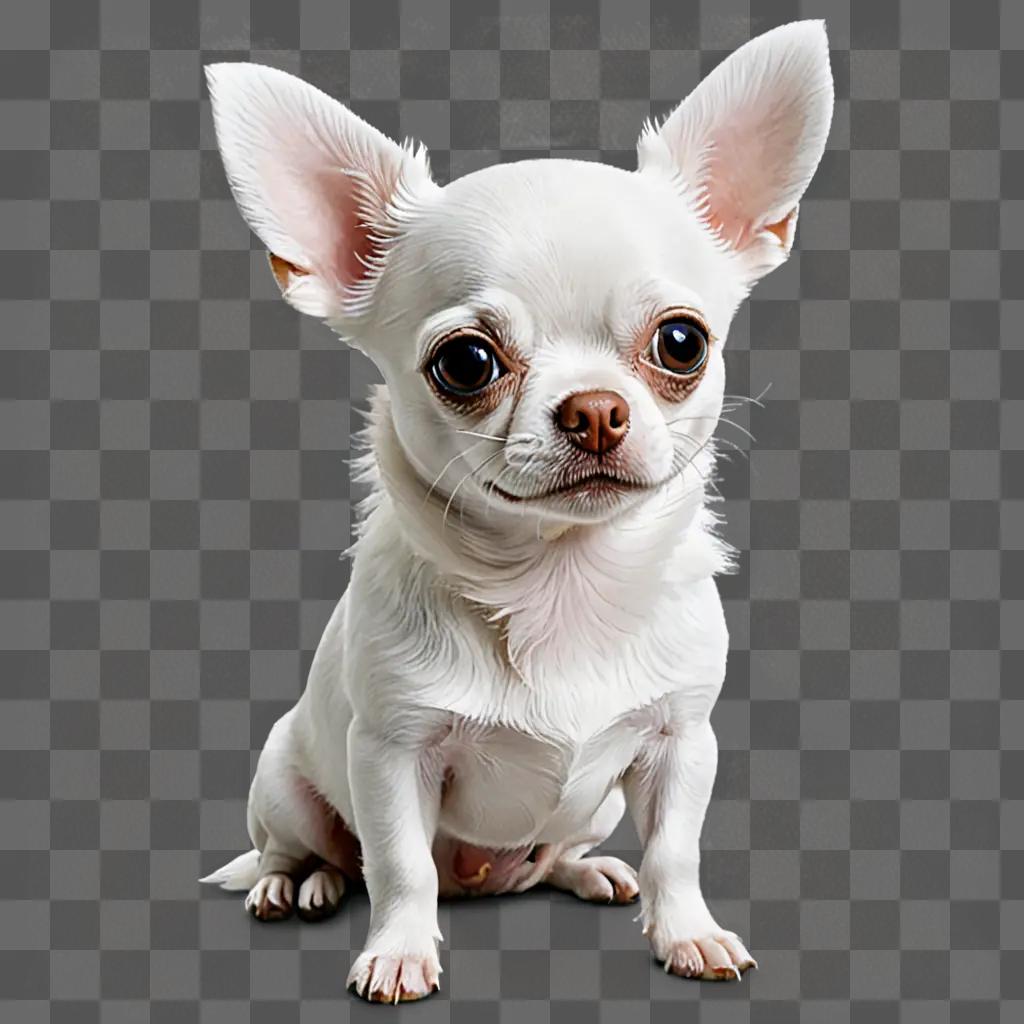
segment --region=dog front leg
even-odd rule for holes
[[[392,1002],[422,998],[439,987],[440,964],[436,946],[441,937],[437,921],[438,876],[431,852],[439,812],[441,783],[440,758],[423,743],[412,742],[408,737],[389,738],[362,726],[357,715],[350,725],[348,736],[348,767],[355,823],[362,850],[364,876],[371,904],[370,926],[365,948],[353,965],[346,983],[371,1001]]]
[[[738,978],[743,970],[756,965],[737,935],[720,927],[710,913],[701,892],[699,876],[699,838],[713,786],[717,764],[717,742],[709,720],[669,724],[626,772],[624,786],[628,805],[644,847],[639,876],[643,926],[656,958],[670,971],[683,976],[719,980]]]

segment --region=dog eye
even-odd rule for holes
[[[675,317],[660,324],[651,340],[651,358],[655,365],[675,374],[684,375],[692,375],[702,367],[708,355],[708,338],[703,328],[691,320]]]
[[[471,395],[483,390],[506,372],[491,346],[479,337],[468,335],[456,336],[442,345],[430,363],[429,370],[435,382],[447,392],[461,396]]]

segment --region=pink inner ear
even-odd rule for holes
[[[716,132],[708,172],[709,221],[738,249],[750,243],[756,230],[768,229],[784,242],[790,213],[770,225],[759,225],[759,221],[778,199],[778,194],[788,175],[788,168],[794,159],[798,138],[798,124],[787,123],[776,110],[756,109],[734,115],[729,124]]]
[[[706,185],[708,204],[708,221],[726,239],[738,248],[742,247],[745,241],[746,218],[744,212],[744,199],[733,164],[742,148],[736,128],[722,127],[714,138],[712,152],[707,168]]]
[[[374,250],[367,226],[360,217],[359,202],[354,179],[340,171],[319,174],[318,179],[322,186],[322,213],[317,232],[317,251],[333,253],[330,263],[335,276],[346,288],[367,276],[367,268],[359,259],[368,260]]]
[[[812,109],[804,99],[814,83],[812,76],[777,69],[739,79],[738,94],[720,101],[720,106],[709,115],[703,140],[710,148],[705,175],[710,219],[738,250],[756,242],[765,230],[772,233],[785,245],[790,240],[795,221],[790,220],[819,157],[807,140],[813,128]]]
[[[294,139],[295,163],[285,166],[276,158],[268,155],[262,174],[267,200],[276,213],[281,227],[297,246],[296,259],[274,255],[299,271],[316,275],[327,284],[341,291],[367,276],[368,271],[360,259],[369,259],[374,249],[367,226],[360,217],[356,180],[337,166],[330,165],[323,150],[310,149],[307,139]],[[304,146],[306,160],[298,159],[303,153]]]

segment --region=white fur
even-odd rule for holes
[[[717,925],[700,894],[698,839],[714,776],[717,749],[709,718],[724,677],[728,635],[713,576],[731,565],[705,488],[714,471],[713,435],[724,397],[723,345],[734,312],[758,277],[784,260],[792,244],[797,205],[821,156],[831,115],[832,91],[823,23],[803,21],[768,32],[727,59],[660,127],[644,125],[636,173],[575,160],[528,161],[489,167],[440,188],[430,179],[426,153],[393,143],[324,94],[280,72],[247,64],[209,68],[218,139],[240,211],[272,252],[285,297],[373,357],[387,383],[375,393],[359,471],[374,485],[360,522],[350,587],[328,622],[301,699],[271,730],[249,796],[249,829],[255,849],[204,880],[253,889],[249,904],[278,917],[294,888],[278,880],[305,873],[312,857],[330,866],[300,893],[301,911],[344,868],[345,825],[359,838],[372,909],[369,936],[349,981],[375,999],[417,998],[437,986],[437,897],[467,888],[455,869],[467,845],[499,851],[481,872],[480,891],[521,891],[543,879],[588,898],[631,898],[633,870],[612,858],[580,859],[610,834],[628,803],[646,849],[638,876],[645,930],[665,968],[687,976],[732,977],[753,963],[738,937]],[[472,422],[437,399],[421,371],[433,342],[483,312],[529,368],[520,391]],[[586,473],[585,459],[555,427],[553,412],[567,394],[585,389],[615,389],[630,405],[630,431],[606,463],[645,489],[614,500],[542,498],[551,485]],[[677,402],[659,397],[632,368],[627,353],[658,312],[682,305],[700,310],[714,334],[706,373],[693,392]],[[527,500],[510,503],[494,487]]]

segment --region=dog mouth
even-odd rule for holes
[[[496,493],[505,500],[517,504],[542,501],[548,499],[586,499],[597,500],[615,498],[630,494],[654,490],[657,485],[646,481],[630,479],[599,471],[560,484],[543,491],[522,495],[518,495],[505,490],[496,484],[487,485],[487,489]]]

